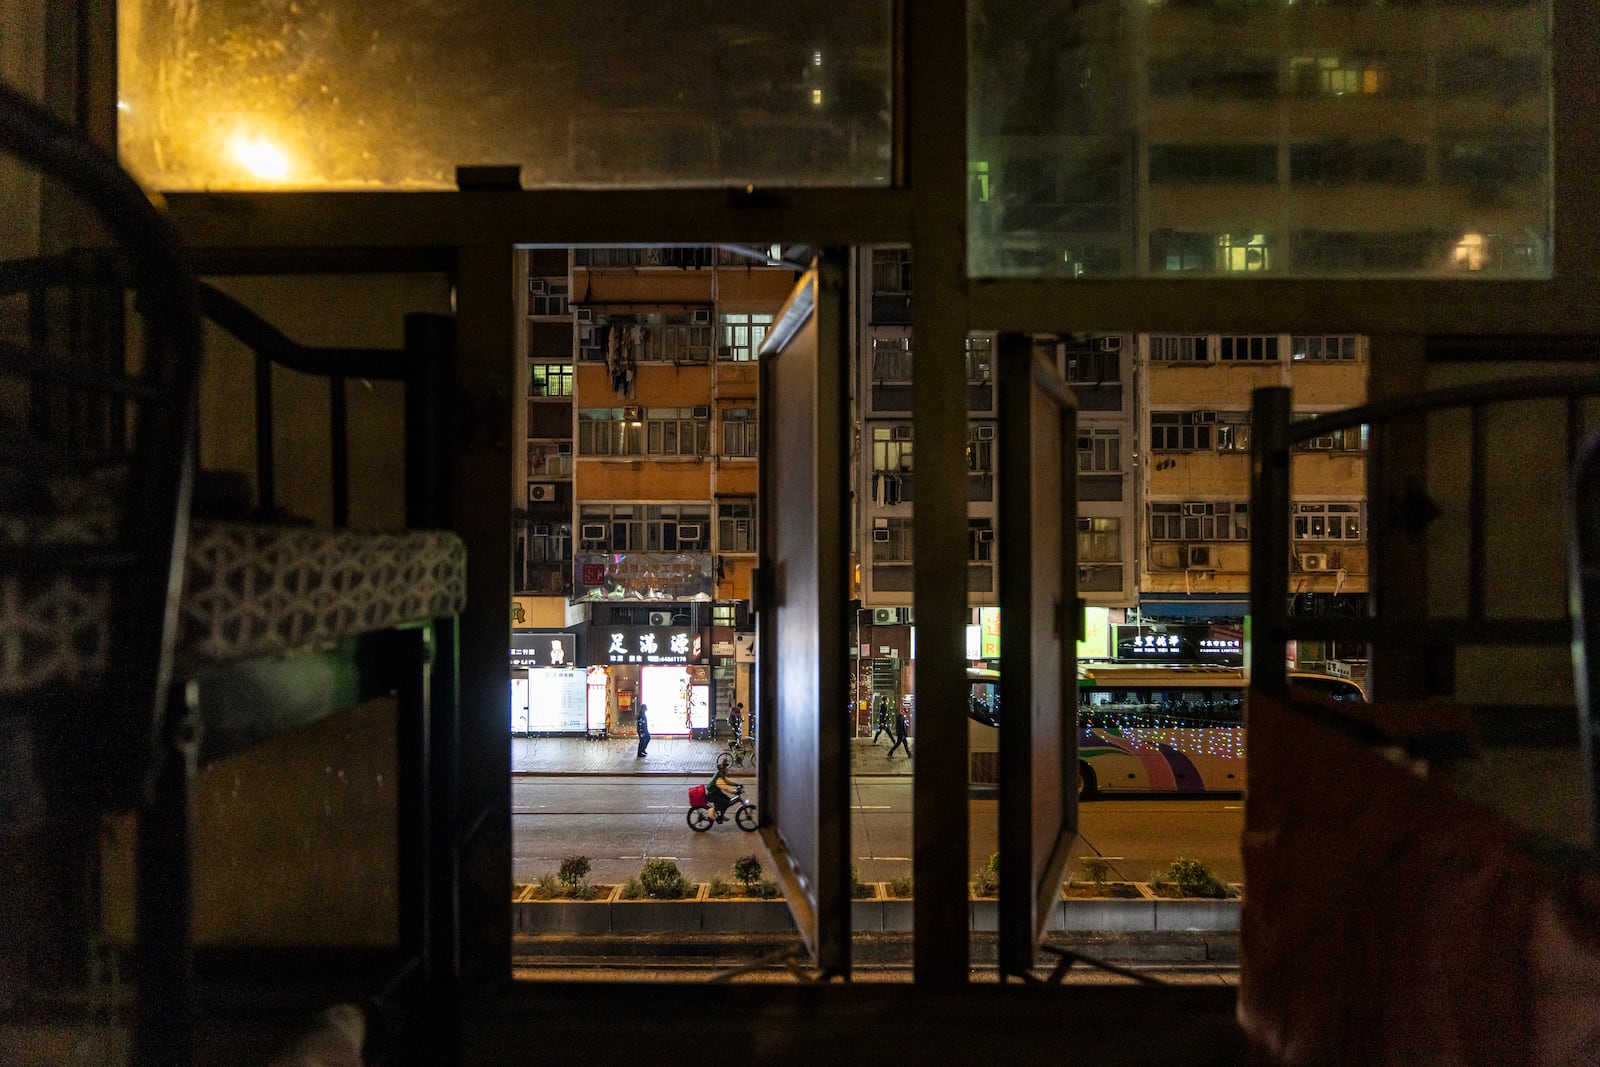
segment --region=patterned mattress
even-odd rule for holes
[[[305,527],[196,522],[191,527],[178,639],[179,660],[231,660],[329,644],[340,638],[459,613],[466,602],[466,548],[454,533],[430,530],[383,533],[320,530]],[[0,575],[0,694],[82,682],[109,668],[105,584],[77,583],[60,574],[26,584],[13,574]]]

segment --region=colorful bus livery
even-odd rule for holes
[[[1240,670],[1170,667],[1089,668],[1079,683],[1078,732],[1080,796],[1124,792],[1185,792],[1240,791],[1245,786],[1244,677]]]
[[[1117,793],[1173,793],[1240,792],[1246,787],[1246,680],[1242,669],[1214,667],[1105,664],[1080,668],[1077,715],[1078,783],[1080,797]],[[998,781],[999,672],[972,667],[969,671],[969,778],[974,785],[992,785]],[[1292,673],[1290,683],[1327,699],[1365,701],[1364,693],[1353,681],[1329,675]]]

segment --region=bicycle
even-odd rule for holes
[[[731,766],[744,766],[747,759],[754,765],[754,744],[752,740],[736,737],[729,740],[726,745],[724,751],[719,752],[716,757],[716,763],[719,769],[726,770]]]
[[[704,785],[696,785],[689,789],[690,808],[687,814],[687,824],[695,832],[704,832],[710,829],[717,820]],[[731,811],[736,825],[746,832],[755,832],[758,824],[756,806],[744,798],[744,786],[740,784],[735,786],[733,797],[724,813]]]

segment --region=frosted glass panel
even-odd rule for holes
[[[886,183],[890,168],[889,0],[810,2],[683,0],[668,4],[583,0],[533,4],[504,0],[215,0],[127,0],[120,7],[120,147],[124,163],[146,184],[161,189],[454,188],[455,166],[521,163],[524,186],[859,185]]]
[[[1542,278],[1550,276],[1552,228],[1549,11],[1546,0],[1045,0],[1040,4],[971,0],[968,271],[975,277],[1216,276]]]

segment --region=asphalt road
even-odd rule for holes
[[[752,852],[766,861],[759,835],[743,833],[730,821],[702,834],[691,831],[685,822],[688,786],[702,782],[704,777],[521,777],[512,779],[514,878],[525,883],[557,870],[563,857],[580,854],[590,858],[592,883],[620,882],[638,872],[645,858],[672,857],[691,881],[730,876],[733,861]],[[1116,797],[1081,804],[1080,829],[1069,871],[1081,875],[1080,856],[1105,857],[1115,879],[1148,881],[1179,856],[1204,860],[1222,881],[1243,881],[1239,844],[1243,823],[1243,801],[1239,797],[1177,798]],[[861,881],[886,881],[912,873],[911,779],[866,777],[852,781],[852,848]],[[970,802],[969,863],[975,870],[997,846],[997,801],[974,800]]]

